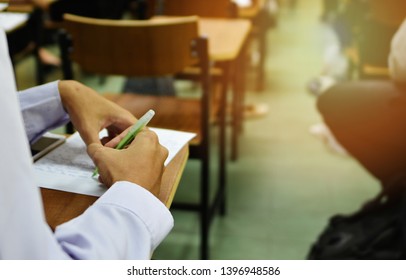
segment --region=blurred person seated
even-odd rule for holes
[[[377,69],[388,68],[387,59],[389,52],[391,39],[406,15],[406,2],[399,0],[392,0],[386,1],[372,0],[368,1],[362,0],[356,0],[344,1],[342,0],[333,5],[323,14],[323,19],[335,34],[336,41],[326,47],[324,58],[324,65],[322,70],[320,76],[310,81],[307,86],[309,91],[316,95],[320,95],[327,86],[337,81],[349,80],[355,78],[365,79],[373,75],[373,77],[381,77],[384,71],[376,71],[369,73],[365,71],[366,66],[371,66]]]
[[[390,79],[381,79],[341,82],[329,88],[318,99],[318,108],[327,126],[331,130],[332,134],[347,152],[355,158],[375,177],[385,186],[389,185],[394,180],[405,175],[406,167],[406,118],[406,19],[396,33],[392,40],[388,63]]]

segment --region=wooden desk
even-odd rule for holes
[[[248,6],[239,6],[238,9],[238,17],[241,18],[250,19],[250,20],[254,19],[259,15],[260,11],[264,8],[266,0],[253,0],[252,3],[252,5]]]
[[[53,230],[55,227],[80,215],[91,205],[97,200],[97,197],[48,189],[41,188],[41,192],[43,201],[46,218],[48,223]],[[189,154],[188,146],[185,146],[167,166],[164,172],[162,180],[161,191],[158,198],[169,208],[171,204],[176,191]]]
[[[200,34],[205,35],[209,38],[209,47],[210,59],[216,62],[219,62],[223,71],[223,75],[224,79],[223,84],[224,92],[221,106],[225,108],[226,104],[228,87],[231,86],[232,90],[232,121],[231,144],[231,156],[234,161],[238,156],[238,138],[243,116],[243,107],[245,91],[245,57],[246,45],[248,41],[252,26],[251,20],[243,19],[218,19],[201,18],[199,21]],[[220,138],[221,151],[225,151],[225,135],[221,135]],[[221,125],[225,126],[225,115],[221,119]],[[225,179],[220,179],[220,185],[225,185]],[[225,155],[220,156],[225,157]]]
[[[200,34],[209,38],[209,51],[210,59],[217,62],[226,61],[233,61],[237,59],[243,48],[251,29],[251,24],[248,20],[242,19],[219,19],[201,18],[199,21],[199,30]]]
[[[252,5],[247,7],[238,7],[238,17],[250,20],[253,24],[252,36],[257,39],[258,43],[258,50],[260,57],[256,72],[256,91],[263,91],[265,82],[265,61],[267,53],[267,48],[266,33],[268,28],[267,17],[265,16],[267,12],[265,11],[266,5],[267,0],[252,0]]]
[[[209,39],[209,52],[210,60],[217,62],[223,62],[233,61],[237,59],[241,52],[251,30],[251,24],[249,20],[243,19],[236,19],[204,18],[199,18],[199,32],[201,36],[207,36]],[[156,16],[151,19],[155,22],[164,22],[169,18],[173,18],[176,16]]]
[[[232,124],[231,147],[231,156],[234,161],[238,156],[238,135],[242,125],[244,96],[245,94],[245,55],[246,47],[252,28],[252,24],[251,20],[245,19],[223,18],[199,18],[199,33],[203,36],[209,37],[209,53],[210,59],[218,64],[222,68],[223,86],[223,93],[221,103],[221,107],[226,108],[227,93],[230,85],[233,91],[232,100]],[[225,143],[223,139],[226,135],[220,135],[220,139],[221,151],[225,150]],[[162,21],[171,16],[156,16],[151,20]],[[220,126],[225,126],[225,116],[220,117]],[[221,181],[220,186],[226,183]],[[224,166],[221,162],[219,166]]]
[[[34,8],[34,4],[29,1],[25,1],[5,0],[0,0],[0,5],[3,4],[7,4],[7,8],[6,6],[7,11],[12,12],[18,12],[29,13],[33,12]]]
[[[222,74],[223,92],[220,102],[220,107],[225,109],[222,110],[219,122],[220,127],[225,128],[226,124],[226,117],[227,97],[229,86],[232,90],[232,118],[231,147],[232,159],[236,160],[238,152],[238,138],[243,116],[243,107],[245,91],[245,53],[252,26],[251,21],[246,19],[239,19],[203,18],[199,18],[199,33],[203,36],[207,36],[209,40],[209,53],[210,59],[218,64],[222,69]],[[225,129],[220,129],[220,169],[219,186],[225,194],[226,178],[226,140]],[[165,20],[166,16],[154,17],[154,20]],[[226,211],[223,208],[222,212]]]

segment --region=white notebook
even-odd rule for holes
[[[28,14],[24,13],[4,12],[0,12],[0,28],[4,29],[7,32],[11,31],[26,23],[28,19]]]
[[[100,196],[106,191],[106,187],[99,183],[98,179],[92,176],[95,166],[86,151],[86,145],[77,132],[66,140],[66,142],[50,152],[34,163],[34,167],[37,185],[46,188],[94,196]],[[165,162],[165,167],[175,156],[189,141],[195,137],[194,133],[183,132],[163,129],[149,128],[157,133],[161,145],[167,148],[169,152],[168,158]],[[106,131],[102,131],[101,136],[106,135]]]
[[[8,3],[0,3],[0,11],[4,10],[8,7]]]

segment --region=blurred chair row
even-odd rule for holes
[[[42,47],[47,44],[54,41],[53,36],[56,30],[61,27],[62,17],[64,13],[72,13],[97,18],[120,19],[123,15],[130,0],[118,0],[114,1],[108,0],[89,0],[85,1],[77,0],[72,0],[50,1],[47,7],[34,4],[35,1],[27,0],[0,0],[0,2],[9,5],[4,9],[8,11],[2,16],[11,15],[16,16],[19,14],[28,16],[25,24],[21,26],[19,25],[12,29],[12,32],[7,32],[10,54],[14,65],[27,56],[33,54],[35,58],[36,68],[36,84],[42,84],[45,82],[47,69],[55,65],[48,64],[42,60],[40,52]]]
[[[111,99],[132,112],[138,118],[149,109],[155,109],[156,115],[150,123],[150,126],[194,132],[198,135],[191,143],[190,157],[201,160],[200,182],[201,196],[199,206],[181,205],[182,209],[195,209],[200,211],[202,232],[202,258],[208,258],[207,245],[209,213],[210,146],[210,115],[215,112],[210,105],[212,95],[209,72],[208,45],[207,40],[198,36],[197,17],[168,19],[155,22],[147,21],[129,21],[123,20],[117,21],[92,19],[69,15],[65,15],[65,27],[70,36],[62,35],[61,42],[64,69],[64,78],[69,79],[74,78],[72,65],[73,61],[85,71],[105,75],[119,75],[133,77],[160,77],[166,75],[175,75],[181,72],[187,67],[199,67],[199,81],[201,89],[201,100],[165,96],[163,97],[132,94],[112,95]],[[176,203],[171,207],[176,209]]]
[[[48,9],[49,17],[43,22],[43,11],[38,7],[26,4],[31,0],[13,0],[9,8],[14,11],[33,11],[29,21],[28,28],[24,28],[22,33],[19,29],[15,34],[9,34],[14,38],[9,42],[18,42],[18,46],[12,46],[13,59],[22,56],[17,54],[35,54],[37,68],[36,75],[37,85],[46,82],[46,69],[54,69],[53,65],[44,65],[39,57],[39,48],[47,41],[53,40],[49,34],[56,28],[61,27],[62,14],[66,13],[97,18],[120,19],[128,10],[137,9],[133,14],[138,18],[146,19],[156,15],[183,16],[195,15],[207,18],[244,18],[250,20],[253,24],[250,41],[254,40],[260,43],[254,45],[258,46],[259,60],[257,64],[255,88],[259,90],[264,90],[264,64],[266,56],[266,32],[272,23],[268,16],[267,0],[251,0],[251,6],[237,7],[238,0],[196,0],[192,1],[182,0],[121,0],[117,1],[103,0],[89,0],[84,2],[79,0],[62,0],[51,2]],[[243,89],[237,88],[233,96],[235,106],[229,108],[233,112],[231,120],[232,127],[231,144],[231,158],[235,161],[238,157],[238,135],[242,130],[243,109],[244,98]],[[233,69],[241,69],[240,73],[224,73],[233,76],[237,79],[245,79],[245,63]],[[244,82],[239,84],[243,86]]]
[[[201,17],[214,18],[244,18],[249,20],[253,23],[253,27],[251,35],[253,39],[258,41],[260,59],[258,64],[256,76],[256,84],[255,86],[258,91],[264,90],[264,79],[266,52],[266,31],[272,24],[267,16],[267,0],[251,0],[251,5],[240,7],[236,4],[240,1],[224,0],[211,1],[201,0],[165,0],[161,1],[157,0],[146,0],[150,6],[149,10],[162,15],[183,16],[196,15]]]
[[[151,126],[194,132],[197,134],[190,147],[190,158],[200,160],[199,203],[174,203],[171,209],[180,209],[198,211],[200,218],[201,245],[200,258],[209,259],[209,227],[217,211],[224,215],[226,211],[226,165],[227,161],[226,126],[226,111],[229,88],[233,93],[232,138],[232,147],[233,159],[237,158],[237,140],[242,120],[242,105],[244,93],[244,62],[251,29],[251,21],[238,19],[238,9],[231,0],[165,0],[163,6],[158,6],[158,1],[140,0],[138,4],[143,4],[144,13],[159,12],[167,17],[155,17],[149,20],[131,20],[101,19],[65,14],[64,19],[58,26],[64,28],[59,37],[64,79],[75,79],[76,66],[87,72],[102,75],[118,75],[130,77],[160,77],[169,75],[179,79],[194,80],[200,87],[200,98],[186,98],[132,94],[109,95],[110,99],[129,110],[138,118],[150,108],[155,110],[157,114],[151,122]],[[219,145],[218,164],[213,164],[212,149],[213,140]],[[213,174],[218,174],[218,186],[213,188]],[[218,128],[218,133],[212,133],[214,128]],[[262,1],[256,0],[255,5]]]

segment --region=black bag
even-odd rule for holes
[[[397,181],[397,183],[385,188],[377,197],[363,205],[360,210],[350,215],[336,215],[331,218],[326,228],[321,234],[318,239],[312,246],[307,259],[317,260],[365,260],[406,259],[406,204],[405,191],[406,187],[405,180]]]

